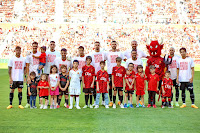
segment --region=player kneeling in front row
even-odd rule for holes
[[[41,103],[40,109],[47,109],[48,101],[49,91],[49,87],[48,78],[47,74],[43,74],[45,73],[41,74],[40,80],[37,87],[38,92],[40,99],[40,105]],[[43,97],[45,100],[45,105],[43,105]]]
[[[133,63],[129,63],[128,65],[128,69],[125,76],[126,85],[125,90],[125,97],[124,104],[124,108],[128,108],[127,103],[127,98],[129,93],[130,99],[130,104],[131,102],[130,107],[131,108],[133,108],[132,96],[134,92],[134,88],[135,76],[135,72],[133,71],[134,65]]]
[[[165,106],[164,106],[166,102],[167,98],[169,103],[168,108],[173,108],[173,106],[171,104],[171,99],[173,91],[172,86],[173,88],[173,82],[170,78],[170,71],[166,71],[165,73],[165,77],[162,82],[162,106],[160,107],[165,108]]]
[[[67,74],[67,66],[65,65],[61,65],[60,70],[61,68],[61,73],[59,75],[59,81],[60,79],[59,86],[59,96],[57,108],[60,108],[60,105],[62,97],[64,94],[65,100],[66,108],[69,108],[68,101],[68,92],[69,80],[69,76]]]
[[[99,108],[99,101],[101,93],[102,93],[102,96],[104,93],[105,103],[105,108],[109,108],[108,104],[109,104],[108,94],[109,88],[109,76],[107,72],[107,71],[104,70],[105,65],[105,61],[101,61],[100,64],[101,70],[98,71],[96,76],[97,76],[96,84],[97,86],[97,92],[96,101],[95,108]]]
[[[22,109],[25,108],[21,105],[22,97],[22,92],[24,76],[26,71],[25,70],[25,58],[24,58],[20,56],[21,54],[21,47],[17,46],[15,49],[16,55],[9,60],[8,66],[9,72],[8,71],[9,75],[10,89],[10,97],[9,95],[10,101],[10,105],[6,108],[9,109],[13,107],[12,104],[13,99],[14,95],[14,92],[15,88],[18,88],[18,95],[19,101],[19,105],[18,107]]]
[[[113,102],[113,108],[116,108],[116,103],[115,105],[117,91],[119,90],[119,99],[121,103],[120,106],[122,108],[124,108],[123,103],[123,81],[126,73],[126,69],[122,66],[121,65],[122,58],[121,57],[117,57],[116,60],[117,66],[113,67],[112,74],[112,88],[114,89]]]
[[[92,94],[94,90],[94,86],[95,74],[95,69],[90,63],[92,62],[92,58],[91,56],[87,56],[86,59],[86,64],[87,65],[83,66],[82,71],[82,79],[83,87],[83,91],[85,94],[85,106],[82,108],[87,108],[88,106],[88,101],[90,95],[90,108],[93,108],[92,103]]]
[[[35,104],[36,102],[37,92],[37,88],[36,73],[35,72],[31,72],[30,75],[30,79],[31,81],[29,85],[28,83],[28,93],[30,96],[30,109],[36,108],[35,109],[37,108]]]
[[[137,94],[136,99],[136,103],[137,103],[136,107],[139,108],[139,98],[141,95],[141,100],[142,104],[141,104],[144,109],[145,107],[144,102],[144,98],[146,87],[146,76],[143,72],[143,67],[142,65],[138,65],[137,68],[138,73],[137,73],[135,77],[136,87],[136,96]]]
[[[80,79],[82,75],[82,71],[79,69],[78,68],[79,63],[78,60],[74,60],[73,63],[73,67],[70,71],[69,73],[70,83],[69,89],[70,99],[70,105],[69,109],[72,109],[73,107],[73,98],[75,95],[76,99],[76,107],[77,109],[81,109],[79,105],[79,95],[81,94],[81,90]]]
[[[190,95],[190,96],[192,103],[191,107],[196,109],[198,108],[194,103],[194,97],[193,86],[194,70],[194,62],[192,58],[186,56],[187,54],[186,49],[181,47],[180,52],[182,58],[180,59],[179,59],[177,67],[177,81],[178,85],[180,81],[181,86],[180,84],[180,88],[182,91],[182,97],[183,105],[179,107],[182,108],[186,107],[185,98],[186,96],[185,91],[186,87],[188,91],[189,89]]]

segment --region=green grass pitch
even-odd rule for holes
[[[155,109],[151,108],[136,108],[120,109],[119,107],[115,109],[112,108],[106,109],[102,106],[98,109],[84,109],[78,110],[74,108],[71,111],[63,107],[64,99],[62,99],[61,108],[54,110],[46,109],[48,110],[32,109],[18,109],[18,94],[16,89],[15,91],[13,103],[14,108],[7,110],[6,108],[9,104],[9,83],[7,69],[0,69],[0,115],[1,113],[0,122],[0,132],[66,132],[116,132],[159,132],[189,132],[193,133],[196,132],[200,132],[200,109],[195,109],[191,108],[191,104],[190,97],[188,91],[186,94],[186,101],[187,107],[182,109],[178,107],[171,109],[166,108],[162,109],[160,108],[161,102],[156,102],[158,108]],[[196,105],[200,107],[200,72],[196,71],[195,74],[194,83],[195,101]],[[22,105],[26,105],[26,85],[24,84]],[[80,96],[80,106],[83,107],[84,105],[84,96],[83,92]],[[181,97],[179,97],[179,103],[181,106],[182,102]],[[145,95],[145,103],[147,106],[147,95]],[[134,107],[135,105],[135,94],[133,97]],[[37,106],[39,109],[38,102],[38,96],[37,99]]]

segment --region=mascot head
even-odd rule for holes
[[[161,51],[163,48],[163,43],[162,45],[163,40],[161,40],[160,44],[156,39],[155,41],[151,41],[150,44],[150,45],[146,45],[147,48],[149,52],[150,56],[157,57],[159,57],[161,55]],[[148,41],[146,42],[149,44]]]

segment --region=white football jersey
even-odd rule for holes
[[[72,68],[72,64],[71,61],[66,59],[67,60],[62,60],[62,58],[61,57],[57,57],[54,61],[54,63],[52,64],[56,65],[59,71],[60,72],[61,72],[61,68],[60,70],[61,65],[66,65],[67,67],[67,72]]]
[[[37,70],[39,67],[39,59],[31,56],[34,56],[32,55],[39,56],[40,56],[41,52],[38,52],[34,54],[32,53],[26,57],[26,63],[29,64],[29,75],[31,72],[35,72],[36,74],[37,77],[38,75],[38,71]]]
[[[171,78],[173,80],[177,78],[177,63],[180,58],[180,56],[174,55],[173,59],[172,57],[172,62],[169,66],[168,64],[168,70],[170,71],[171,75],[170,79]]]
[[[100,64],[100,62],[105,60],[105,53],[101,51],[99,52],[93,52],[90,56],[92,57],[92,61],[91,65],[93,65],[95,69],[95,74],[97,74],[97,72],[101,69]]]
[[[146,58],[147,56],[143,51],[138,49],[137,52],[137,58],[141,59],[142,58]],[[124,55],[126,58],[127,59],[131,58],[131,51],[133,50],[126,50],[124,53]]]
[[[191,68],[194,67],[194,62],[192,58],[188,57],[187,57],[184,59],[180,58],[177,64],[177,68],[179,68],[179,82],[189,82],[189,80],[190,80],[192,76],[191,71],[192,73]]]
[[[105,60],[107,60],[107,70],[108,74],[112,74],[112,71],[113,67],[117,65],[116,60],[117,57],[121,57],[123,61],[124,57],[122,52],[112,52],[108,51],[110,52],[105,52]]]
[[[81,88],[80,77],[82,76],[82,72],[79,68],[78,70],[71,69],[69,73],[70,80],[69,93],[71,95],[80,95],[81,93]]]
[[[16,56],[15,56],[11,58],[8,63],[8,67],[12,67],[11,76],[13,81],[24,81],[24,68],[26,67],[26,63],[25,58],[20,56],[18,59]]]
[[[55,73],[57,74],[50,74],[49,76],[49,80],[51,87],[55,87],[57,83],[59,80],[59,74]]]
[[[132,60],[132,58],[131,58],[127,60],[125,66],[126,69],[128,69],[128,67],[129,63],[133,63],[134,65],[134,72],[137,73],[137,67],[138,65],[142,65],[143,67],[143,63],[141,59],[137,58],[137,60]]]
[[[50,52],[52,51],[47,51],[46,54],[46,63],[44,69],[44,73],[49,74],[50,72],[50,67],[53,65],[54,61],[57,57],[61,57],[60,53],[58,51]]]

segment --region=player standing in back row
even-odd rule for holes
[[[18,107],[22,109],[25,108],[21,105],[22,97],[22,92],[24,77],[26,71],[25,70],[26,66],[25,65],[25,58],[21,57],[21,47],[17,46],[15,49],[15,51],[16,55],[9,60],[8,66],[9,72],[8,70],[9,75],[10,89],[10,96],[9,94],[10,101],[10,105],[6,108],[9,109],[13,107],[12,104],[13,99],[14,95],[14,91],[17,87],[18,89],[18,95],[19,101],[19,105]]]
[[[112,75],[111,77],[113,67],[115,67],[117,65],[116,60],[117,57],[122,57],[120,58],[124,59],[123,53],[117,50],[117,43],[116,41],[112,41],[111,44],[112,50],[108,52],[105,53],[105,58],[107,61],[107,71],[109,75],[110,84],[109,82],[110,87],[109,92],[110,102],[109,106],[113,106],[112,97],[112,79],[111,81]]]
[[[188,91],[189,89],[190,95],[190,96],[192,103],[191,107],[196,109],[198,108],[194,103],[194,97],[193,86],[194,70],[194,62],[192,58],[186,56],[187,52],[186,53],[186,48],[181,48],[180,51],[181,57],[183,58],[179,59],[179,60],[177,64],[177,81],[178,85],[180,82],[181,86],[180,84],[180,88],[182,91],[182,97],[183,105],[179,107],[182,108],[186,107],[185,98],[186,96],[185,91],[186,87]]]

